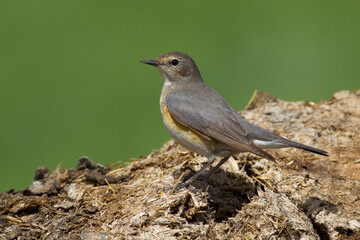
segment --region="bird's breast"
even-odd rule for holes
[[[210,157],[211,155],[228,156],[232,155],[234,151],[232,148],[212,138],[208,139],[205,138],[190,128],[180,123],[173,118],[166,105],[166,97],[162,95],[160,99],[160,104],[161,112],[164,124],[166,129],[172,138],[181,145],[189,150],[197,153],[206,157]]]
[[[188,127],[181,124],[174,119],[166,106],[165,97],[161,96],[160,103],[161,112],[164,124],[166,129],[172,138],[181,145],[189,150],[197,153],[206,157],[209,157],[212,153],[213,144],[212,143],[213,140],[208,140],[204,138],[192,130]]]

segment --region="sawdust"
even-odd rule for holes
[[[193,182],[192,187],[198,190],[184,189],[173,193],[161,189],[175,183],[180,174],[179,168],[184,169],[189,167],[196,172],[206,162],[205,158],[189,152],[173,141],[169,141],[160,149],[143,158],[134,160],[127,166],[111,170],[82,157],[76,170],[58,168],[51,174],[45,166],[36,171],[35,180],[27,189],[19,192],[9,191],[0,194],[0,239],[360,239],[360,90],[352,92],[342,91],[334,94],[333,99],[315,104],[310,102],[286,102],[275,98],[265,93],[258,94],[248,108],[240,113],[249,121],[290,139],[328,151],[329,157],[321,156],[295,149],[268,150],[277,158],[275,163],[247,153],[230,158],[221,168],[206,181],[200,178]],[[188,177],[192,171],[186,171],[184,178]]]

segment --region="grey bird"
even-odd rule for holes
[[[195,152],[208,158],[208,162],[197,172],[187,180],[177,186],[176,190],[187,186],[210,166],[215,160],[218,155],[224,158],[209,172],[208,176],[217,170],[229,157],[242,152],[250,152],[267,159],[274,161],[274,157],[262,149],[271,148],[283,148],[292,147],[301,149],[325,156],[329,156],[327,152],[316,148],[292,141],[277,135],[267,130],[254,125],[247,121],[237,112],[214,90],[204,82],[194,61],[186,54],[179,52],[168,52],[158,57],[154,60],[141,60],[142,63],[148,64],[156,67],[160,73],[164,82],[160,99],[160,106],[164,124],[171,137],[177,142],[189,150]]]

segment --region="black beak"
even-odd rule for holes
[[[152,65],[156,67],[160,65],[162,65],[162,64],[154,60],[140,60],[140,62],[150,65]]]

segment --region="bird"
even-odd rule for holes
[[[274,157],[262,149],[292,147],[301,149],[324,156],[329,156],[326,151],[309,146],[293,141],[287,139],[251,123],[246,120],[226,102],[220,94],[204,82],[195,61],[189,56],[183,52],[172,51],[161,55],[155,59],[151,60],[139,60],[143,63],[154,66],[161,74],[163,81],[163,86],[160,98],[160,107],[164,125],[171,137],[178,143],[190,151],[195,152],[207,158],[208,162],[198,171],[188,179],[175,187],[176,190],[186,187],[207,169],[215,161],[217,157],[222,157],[218,164],[208,172],[207,177],[216,171],[230,157],[236,154],[246,152],[250,152],[268,160],[275,161]]]

